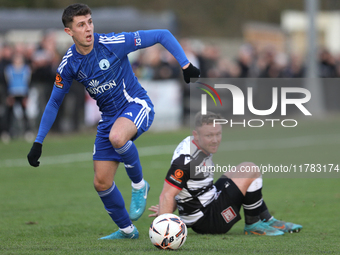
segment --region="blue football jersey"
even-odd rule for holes
[[[94,46],[92,51],[86,55],[82,55],[76,51],[75,45],[71,46],[65,55],[57,70],[57,76],[55,84],[56,88],[60,89],[67,93],[72,83],[73,79],[83,84],[91,97],[96,100],[100,111],[105,115],[113,115],[130,101],[136,98],[147,100],[149,99],[145,91],[138,81],[133,72],[127,56],[128,53],[143,47],[142,42],[142,31],[131,33],[111,34],[94,34]]]
[[[182,67],[189,63],[182,48],[172,34],[167,30],[148,30],[144,31],[102,34],[94,33],[94,46],[91,52],[87,55],[83,55],[77,52],[75,44],[70,47],[63,58],[58,68],[52,93],[43,115],[36,140],[36,142],[42,143],[53,123],[65,95],[69,90],[72,83],[73,79],[83,84],[91,97],[96,100],[99,108],[103,115],[113,116],[130,102],[143,100],[151,102],[145,90],[140,84],[134,74],[127,56],[130,52],[159,43],[165,47],[176,59]]]

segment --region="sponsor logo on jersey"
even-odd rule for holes
[[[173,174],[169,177],[177,183],[181,183],[182,182],[181,178],[182,178],[184,174],[183,170],[179,169],[175,170],[174,174]]]
[[[175,182],[179,184],[183,181],[179,179],[178,179],[173,175],[171,175],[170,178],[171,179]]]
[[[102,59],[99,63],[99,68],[100,66],[101,70],[107,70],[110,66],[110,64],[108,60],[106,59]]]
[[[55,86],[62,89],[64,85],[63,82],[63,80],[60,74],[58,73],[56,74],[55,83],[54,82]]]
[[[181,178],[182,178],[184,174],[182,170],[181,169],[177,169],[174,174],[176,178],[180,179]]]
[[[99,81],[95,80],[91,80],[88,85],[90,86],[85,89],[92,95],[100,94],[117,86],[117,85],[113,79],[112,81],[99,85]]]
[[[229,207],[221,212],[221,214],[225,221],[228,223],[232,221],[237,216],[235,212],[231,206],[229,206]]]
[[[97,87],[99,85],[99,81],[95,80],[91,80],[89,84],[89,86],[93,87]]]
[[[134,32],[134,38],[135,46],[141,46],[141,39],[139,33],[140,32]]]

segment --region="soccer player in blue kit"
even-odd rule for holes
[[[153,104],[147,94],[138,81],[133,72],[127,56],[130,52],[160,43],[174,56],[182,68],[185,82],[189,83],[191,78],[198,78],[201,72],[189,62],[181,46],[172,34],[166,30],[152,30],[132,32],[101,34],[94,33],[94,27],[91,15],[91,10],[86,4],[72,4],[64,10],[62,18],[65,32],[72,37],[74,44],[68,49],[57,70],[56,78],[51,96],[44,111],[36,139],[27,157],[30,164],[35,167],[39,166],[39,161],[42,151],[42,143],[55,120],[59,108],[65,95],[69,90],[73,79],[83,84],[91,97],[95,99],[103,116],[98,125],[93,155],[94,169],[94,186],[112,220],[118,225],[119,230],[100,239],[135,239],[139,237],[139,232],[132,222],[138,220],[145,210],[147,196],[150,186],[144,179],[137,149],[133,141],[149,128],[154,118]],[[132,182],[132,195],[130,209],[128,214],[122,195],[113,180],[120,161],[124,163],[128,175]]]

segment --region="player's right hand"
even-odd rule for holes
[[[149,208],[148,209],[149,211],[154,212],[153,214],[149,214],[148,218],[149,217],[157,217],[158,216],[159,206],[158,204],[154,206],[152,206]]]
[[[41,164],[40,163],[38,160],[40,157],[42,153],[42,144],[35,142],[34,142],[32,147],[30,151],[27,156],[29,163],[32,166],[37,167]]]

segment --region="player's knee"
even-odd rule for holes
[[[261,173],[258,166],[255,163],[251,162],[244,162],[243,164],[242,162],[240,169],[243,170],[244,178],[248,178],[255,179],[261,177]]]
[[[94,187],[97,192],[108,190],[110,187],[111,189],[112,183],[110,183],[104,179],[103,180],[97,179],[95,179],[94,182]]]
[[[119,148],[123,147],[126,143],[127,142],[125,138],[124,138],[118,134],[114,133],[110,133],[109,138],[109,139],[111,143],[114,148]]]

